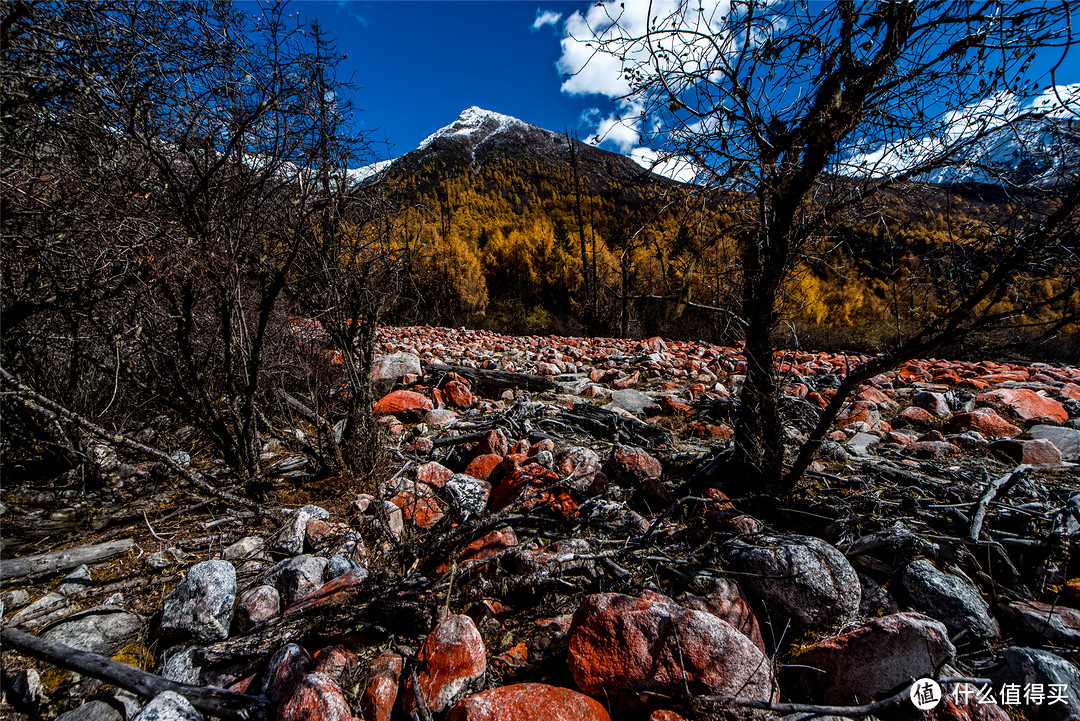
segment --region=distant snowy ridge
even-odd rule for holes
[[[1048,88],[1038,96],[1025,100],[1014,95],[1002,95],[953,113],[942,133],[930,137],[901,139],[870,150],[852,154],[842,162],[842,174],[853,175],[867,173],[874,177],[887,177],[902,174],[959,150],[963,155],[963,160],[916,175],[915,179],[930,182],[976,182],[1006,185],[1020,184],[1047,187],[1065,182],[1080,166],[1080,83]]]
[[[351,181],[359,183],[368,179],[383,171],[393,163],[395,159],[387,159],[364,166],[345,170],[347,176]]]

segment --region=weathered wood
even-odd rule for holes
[[[648,447],[671,444],[671,433],[662,427],[652,425],[636,418],[624,416],[614,411],[582,402],[575,403],[572,409],[562,410],[555,416],[554,420],[578,429],[597,438],[610,438],[616,442],[626,443]]]
[[[165,691],[172,691],[183,696],[202,714],[227,719],[255,720],[265,718],[269,707],[268,702],[262,698],[211,687],[207,688],[173,682],[131,666],[91,652],[81,651],[61,643],[51,642],[13,628],[0,630],[0,637],[6,646],[36,659],[107,682],[146,698],[152,698]]]
[[[1029,465],[1023,464],[1018,466],[1012,471],[1003,475],[989,484],[977,503],[974,510],[968,537],[972,541],[978,541],[989,504],[998,494],[1004,492],[1021,479],[1033,468]]]
[[[128,551],[134,546],[134,541],[129,538],[100,544],[80,546],[38,555],[0,560],[0,584],[7,584],[20,580],[48,576],[86,564],[95,563]]]
[[[462,366],[430,364],[425,367],[425,374],[450,373],[455,373],[477,384],[498,388],[522,388],[527,390],[541,392],[551,390],[556,390],[560,387],[556,382],[547,377],[524,373],[485,369],[479,369]]]

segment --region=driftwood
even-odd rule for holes
[[[1031,470],[1032,466],[1024,464],[1018,466],[1012,471],[1003,475],[988,485],[983,494],[978,501],[974,510],[968,537],[971,541],[978,541],[989,504],[999,493],[1003,493],[1010,487],[1020,480]]]
[[[128,551],[135,545],[132,539],[124,539],[95,545],[86,545],[38,555],[0,560],[0,584],[7,584],[20,580],[44,577],[75,568],[81,565],[95,563]]]
[[[510,388],[522,388],[526,390],[541,392],[551,390],[558,390],[559,386],[556,382],[547,377],[524,373],[485,369],[470,368],[463,366],[430,364],[425,367],[425,374],[455,373],[479,385],[503,389]]]
[[[662,427],[655,426],[635,418],[624,416],[616,412],[586,403],[575,403],[573,408],[561,411],[553,418],[557,422],[577,429],[598,438],[610,438],[614,441],[647,447],[671,444],[671,433]]]
[[[266,699],[211,687],[207,688],[173,682],[131,666],[91,652],[81,651],[61,643],[51,642],[12,628],[0,630],[0,637],[6,646],[39,660],[107,682],[146,698],[152,698],[165,691],[172,691],[183,696],[202,714],[227,719],[260,719],[266,717],[269,706]]]

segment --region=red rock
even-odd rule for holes
[[[518,545],[518,539],[513,528],[509,527],[503,527],[469,543],[460,553],[456,562],[460,568],[465,569],[479,561]],[[444,563],[438,568],[438,573],[445,573],[451,569],[449,563]]]
[[[307,521],[305,529],[306,531],[306,543],[312,548],[320,548],[329,545],[348,531],[347,527],[343,528],[341,524],[332,524],[322,520],[312,519]]]
[[[494,454],[483,454],[474,458],[469,464],[465,471],[469,475],[482,480],[486,480],[490,478],[495,470],[499,467],[503,460],[502,456]]]
[[[343,721],[352,715],[341,689],[332,679],[321,673],[314,672],[308,674],[292,688],[281,704],[277,717],[278,721]]]
[[[525,666],[528,662],[528,650],[525,642],[521,642],[492,658],[491,664],[494,669],[505,677],[511,675],[517,670]]]
[[[918,441],[904,446],[900,451],[905,455],[920,459],[934,459],[950,457],[961,454],[961,449],[957,446],[951,443],[944,441],[930,441],[920,442]]]
[[[774,698],[769,660],[748,638],[720,619],[704,612],[685,609],[670,603],[608,593],[587,596],[575,614],[568,637],[568,664],[577,686],[586,694],[607,699],[617,708],[640,707],[638,695],[642,690],[664,694],[729,695],[766,701]]]
[[[1076,400],[1080,400],[1080,384],[1072,383],[1067,383],[1058,390],[1061,397]]]
[[[955,414],[948,422],[948,428],[958,432],[973,429],[991,438],[1008,438],[1020,434],[1022,430],[1004,419],[991,408],[978,408],[968,413]]]
[[[894,426],[898,425],[902,426],[906,425],[918,428],[925,428],[933,425],[937,420],[935,416],[924,409],[915,406],[911,406],[900,413],[893,421]]]
[[[493,454],[501,456],[506,456],[509,452],[509,445],[505,434],[500,428],[489,432],[485,435],[477,445],[475,451],[476,455]]]
[[[1059,402],[1041,395],[1032,390],[1024,388],[1008,388],[989,391],[977,397],[978,403],[1000,403],[1008,407],[1020,418],[1025,420],[1038,419],[1047,419],[1059,422],[1064,422],[1068,420],[1068,413]]]
[[[735,581],[719,578],[710,578],[705,581],[705,587],[701,589],[702,595],[687,594],[678,598],[678,603],[685,608],[706,612],[726,622],[751,640],[763,653],[767,653],[758,620],[739,584]]]
[[[658,710],[652,712],[647,721],[686,721],[684,717],[674,711],[666,710]]]
[[[261,585],[245,590],[238,598],[236,612],[236,619],[237,629],[243,632],[262,622],[278,616],[281,612],[281,604],[280,595],[275,587],[267,585]]]
[[[401,422],[394,415],[386,415],[377,419],[377,423],[382,426],[389,435],[398,435],[402,433],[404,428]]]
[[[642,449],[634,446],[626,446],[618,445],[613,448],[609,463],[611,474],[614,479],[629,484],[639,483],[648,478],[659,478],[662,473],[662,467],[659,461]]]
[[[660,400],[661,406],[665,412],[671,415],[685,415],[693,410],[693,406],[685,402],[674,395],[663,395]]]
[[[897,403],[877,388],[869,386],[863,388],[857,396],[860,400],[872,403],[882,410],[891,410],[896,408]]]
[[[356,654],[340,645],[333,645],[321,649],[315,656],[314,672],[323,674],[336,682],[340,681],[343,675],[351,675],[357,668],[357,658]]]
[[[405,450],[420,454],[428,454],[433,450],[434,446],[433,439],[429,437],[420,436],[414,438],[406,443]]]
[[[1017,464],[1023,463],[1038,466],[1060,466],[1062,462],[1062,456],[1060,451],[1051,441],[1043,439],[1029,440],[1008,439],[1000,440],[990,444],[990,450],[997,455]]]
[[[466,408],[470,407],[475,403],[476,399],[466,384],[456,380],[453,380],[446,383],[442,388],[444,397],[452,404],[461,408]]]
[[[468,697],[452,709],[447,717],[447,721],[610,721],[610,717],[602,704],[594,699],[572,690],[538,683],[524,683],[501,687]]]
[[[640,382],[640,372],[635,371],[631,374],[615,379],[611,384],[614,388],[624,390],[636,385]]]
[[[932,430],[920,436],[915,441],[919,443],[936,442],[944,441],[945,439],[943,434],[937,430]]]
[[[399,681],[403,668],[403,658],[394,652],[384,651],[372,661],[369,678],[360,699],[360,708],[364,718],[368,721],[390,721],[395,703],[398,695]]]
[[[514,470],[493,489],[489,501],[489,509],[494,512],[507,507],[524,494],[527,497],[534,497],[541,493],[540,489],[547,487],[559,480],[559,476],[553,471],[537,463],[529,463]]]
[[[306,675],[313,665],[313,660],[309,653],[301,647],[295,644],[287,644],[273,654],[268,664],[263,689],[264,695],[273,703],[280,702],[301,679]]]
[[[415,475],[416,481],[438,488],[442,488],[447,480],[453,475],[453,471],[438,463],[433,461],[417,466]]]
[[[554,442],[550,439],[543,439],[531,445],[527,454],[530,458],[537,456],[542,451],[553,452],[555,447]]]
[[[407,414],[411,412],[428,411],[434,408],[431,400],[418,392],[403,390],[397,390],[386,395],[376,403],[373,410],[376,415],[395,414]]]
[[[559,453],[555,460],[556,470],[563,475],[572,486],[583,491],[589,489],[602,466],[599,457],[593,450],[584,447],[574,446],[565,449]]]
[[[956,651],[943,624],[918,613],[897,613],[874,619],[853,631],[821,641],[800,651],[786,672],[785,687],[793,697],[818,703],[842,705],[868,702],[915,678],[930,676],[944,663],[951,661]]]
[[[1041,639],[1067,647],[1080,647],[1080,611],[1066,606],[1052,605],[1034,601],[1016,601],[1006,605],[1002,609],[1019,631]]]
[[[443,515],[430,490],[421,484],[417,484],[417,491],[408,490],[400,492],[390,499],[391,503],[400,508],[406,520],[410,520],[417,525],[424,528],[430,527],[442,519]]]
[[[458,701],[468,690],[471,685],[483,677],[487,667],[485,646],[479,632],[471,619],[463,615],[451,615],[439,623],[424,641],[417,655],[417,660],[420,666],[417,676],[418,683],[416,687],[428,710],[439,714]],[[402,710],[407,717],[416,707],[415,694],[411,679],[406,684],[402,696]]]
[[[838,426],[843,427],[853,423],[865,423],[871,430],[879,424],[881,419],[876,404],[865,401],[857,401],[844,410],[838,417],[836,422]]]
[[[955,698],[951,687],[942,700],[935,708],[925,711],[920,711],[909,704],[904,705],[904,721],[1010,721],[1010,717],[1003,707],[995,703],[979,703],[977,688],[966,684],[959,684]],[[895,714],[882,713],[882,716],[889,721],[899,721]]]

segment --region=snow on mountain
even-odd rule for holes
[[[941,133],[921,138],[906,138],[849,156],[842,164],[844,173],[851,175],[865,173],[878,177],[897,175],[918,167],[939,165],[938,158],[960,154],[963,159],[918,174],[914,178],[928,182],[976,182],[1007,185],[1021,184],[1045,187],[1059,184],[1080,166],[1080,83],[1048,88],[1036,97],[1025,99],[1009,94],[993,97],[947,116]]]
[[[354,182],[361,182],[376,175],[388,167],[393,163],[395,159],[387,159],[364,166],[356,168],[348,169],[345,171],[350,180]]]
[[[472,106],[463,111],[453,123],[437,131],[420,143],[417,149],[421,150],[430,146],[436,139],[455,136],[459,137],[476,136],[472,139],[478,142],[495,134],[511,128],[529,128],[529,124],[514,117],[482,109],[476,106]]]

